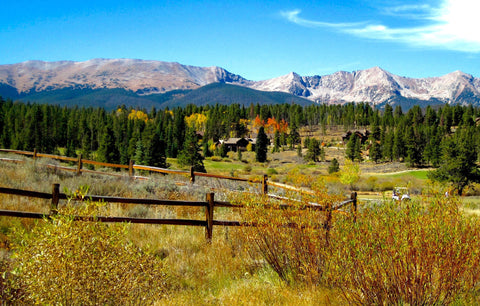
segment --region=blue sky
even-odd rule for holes
[[[379,66],[397,75],[412,77],[440,76],[459,69],[480,78],[480,0],[428,0],[406,1],[391,0],[317,1],[228,1],[144,1],[110,0],[54,1],[18,0],[3,2],[0,11],[0,64],[9,64],[32,60],[56,61],[61,60],[83,61],[94,58],[129,58],[168,61],[197,66],[219,66],[251,80],[269,79],[294,71],[302,75],[326,75],[340,70],[353,71]]]

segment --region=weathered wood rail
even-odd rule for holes
[[[128,177],[134,179],[149,179],[142,176],[135,176],[135,170],[142,170],[156,173],[181,175],[190,177],[190,183],[195,183],[196,177],[204,177],[236,181],[248,182],[254,184],[260,184],[260,193],[267,195],[270,186],[298,192],[305,194],[314,194],[307,189],[269,181],[268,175],[264,174],[262,178],[244,178],[220,175],[198,172],[194,172],[192,167],[189,171],[168,169],[135,164],[133,160],[130,160],[129,165],[106,163],[83,159],[81,153],[77,158],[61,156],[49,154],[38,153],[36,149],[33,152],[7,149],[0,149],[0,152],[17,154],[27,156],[31,156],[35,160],[38,158],[46,158],[68,162],[77,163],[77,167],[69,167],[54,165],[46,165],[48,168],[65,171],[76,172],[78,176],[84,173],[88,173],[120,177]],[[84,164],[90,164],[96,166],[120,169],[128,169],[128,176],[122,174],[97,171],[82,168]],[[16,160],[8,158],[0,158],[0,160],[11,162],[23,162],[20,160]]]
[[[75,200],[83,200],[100,201],[110,203],[122,203],[131,204],[154,205],[196,207],[205,207],[205,220],[171,219],[161,219],[121,217],[95,216],[97,217],[72,216],[74,220],[81,221],[116,222],[123,222],[147,224],[179,225],[188,226],[198,226],[205,227],[205,236],[207,241],[211,241],[213,233],[213,226],[255,226],[255,224],[247,223],[240,221],[236,221],[214,220],[214,207],[243,208],[243,205],[235,205],[228,202],[215,201],[214,197],[214,193],[207,193],[205,201],[184,201],[157,199],[133,198],[129,198],[89,195],[81,198],[75,198]],[[59,192],[60,188],[60,184],[52,184],[52,193],[47,193],[17,189],[0,187],[0,194],[5,194],[42,199],[51,200],[50,209],[49,214],[35,213],[22,211],[0,210],[0,216],[41,219],[49,217],[58,213],[58,209],[59,201],[68,199],[68,195]],[[352,205],[352,211],[355,221],[356,217],[357,200],[356,193],[352,193],[351,198],[335,206],[331,205],[325,207],[317,205],[309,205],[308,208],[326,211],[326,222],[323,226],[328,229],[331,228],[332,212],[351,203]],[[295,228],[295,223],[290,225]]]
[[[17,154],[26,156],[30,156],[35,160],[38,158],[47,158],[67,162],[76,163],[77,167],[68,167],[53,165],[47,165],[47,167],[65,171],[76,172],[78,176],[84,173],[89,173],[121,177],[129,177],[133,179],[146,179],[145,177],[139,176],[135,176],[135,170],[140,170],[164,174],[175,174],[190,177],[190,182],[195,184],[196,177],[205,177],[221,179],[254,183],[265,185],[267,177],[264,177],[264,183],[260,180],[256,179],[236,177],[220,175],[198,172],[194,172],[192,167],[190,171],[176,170],[162,168],[135,164],[133,160],[130,160],[129,165],[107,163],[83,159],[81,154],[76,158],[48,154],[38,153],[35,149],[33,152],[7,149],[0,149],[0,152]],[[84,164],[117,169],[128,169],[128,176],[123,174],[96,171],[82,168]],[[23,161],[6,158],[0,158],[0,160],[20,163]],[[266,190],[264,187],[262,190]]]

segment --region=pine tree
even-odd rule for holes
[[[191,128],[189,128],[185,135],[185,139],[183,148],[180,152],[178,156],[178,161],[181,166],[188,166],[193,167],[193,170],[197,172],[206,172],[203,162],[203,156],[199,153],[200,149],[198,142],[198,138],[195,131]]]
[[[369,150],[369,155],[370,159],[376,163],[377,163],[381,160],[382,156],[382,148],[380,144],[375,140],[373,140]]]
[[[143,141],[139,139],[140,140],[137,140],[134,158],[135,163],[143,165],[145,164],[144,159],[144,153],[145,149],[143,143]]]
[[[111,163],[119,163],[119,153],[117,147],[115,143],[115,139],[112,127],[110,124],[106,124],[104,129],[103,136],[102,136],[98,151],[98,159],[100,162]]]
[[[320,159],[319,158],[321,155],[322,150],[320,146],[320,142],[317,139],[311,138],[308,144],[307,152],[305,156],[305,160],[310,161],[316,162]]]
[[[147,136],[145,147],[145,151],[144,158],[146,165],[162,168],[167,168],[168,166],[166,160],[166,145],[163,139],[161,139],[159,131],[156,132]]]
[[[331,162],[328,168],[328,173],[331,174],[338,172],[340,169],[338,161],[335,157]]]
[[[265,127],[261,126],[258,133],[257,137],[255,150],[256,154],[256,161],[260,162],[264,162],[268,159],[267,158],[268,138],[266,134],[265,133],[264,128]]]
[[[363,161],[363,158],[361,148],[361,141],[360,137],[355,137],[357,138],[355,143],[354,152],[354,160],[359,162]]]
[[[274,142],[272,150],[272,153],[280,152],[280,145],[281,147],[280,140],[280,134],[278,130],[277,130],[274,135]]]
[[[394,133],[393,131],[389,131],[385,133],[385,135],[382,148],[382,155],[386,161],[393,161],[393,149]]]
[[[362,161],[363,159],[361,153],[361,141],[360,137],[357,136],[354,132],[350,137],[348,142],[347,143],[347,147],[345,152],[346,156],[349,160],[353,161],[357,160],[358,161]]]
[[[459,195],[462,195],[464,188],[473,182],[480,182],[480,172],[476,162],[478,153],[475,148],[475,132],[473,128],[469,128],[470,129],[457,130],[455,134],[444,139],[442,146],[442,164],[438,169],[429,173],[429,177],[437,181],[450,182],[453,184]]]
[[[394,159],[398,160],[402,160],[405,156],[405,147],[403,139],[403,134],[401,129],[397,128],[394,133],[393,144],[392,152],[393,156]]]
[[[293,125],[292,123],[290,133],[287,138],[287,142],[291,150],[292,149],[293,149],[295,145],[299,144],[301,141],[300,135],[298,131],[297,127],[294,123]]]

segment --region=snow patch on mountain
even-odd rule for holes
[[[294,72],[268,80],[258,81],[251,81],[217,66],[203,67],[184,65],[174,62],[167,62],[133,59],[93,59],[84,62],[62,61],[55,62],[31,61],[10,65],[0,65],[0,82],[15,88],[21,93],[70,88],[120,88],[133,91],[140,95],[163,93],[178,89],[195,89],[208,84],[219,82],[243,86],[258,90],[285,92],[309,99],[316,102],[329,103],[366,102],[376,104],[392,101],[399,97],[428,101],[434,99],[448,103],[473,103],[480,104],[480,80],[459,70],[439,77],[421,78],[410,78],[395,75],[378,67],[351,72],[339,71],[329,75],[302,76]]]

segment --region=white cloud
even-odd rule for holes
[[[331,23],[304,19],[299,16],[302,11],[298,10],[281,13],[283,17],[292,22],[302,26],[332,28],[356,36],[372,39],[393,41],[419,47],[430,47],[474,53],[480,52],[480,20],[478,13],[480,10],[480,3],[475,0],[445,0],[437,7],[431,7],[427,5],[408,5],[386,8],[382,11],[386,14],[393,15],[400,18],[418,19],[424,21],[426,25],[414,27],[390,27],[384,24],[374,24],[369,22],[359,23]]]
[[[283,12],[279,13],[285,18],[291,22],[295,23],[302,26],[309,27],[321,27],[344,28],[348,28],[352,27],[359,26],[366,23],[332,23],[317,21],[313,21],[301,18],[299,15],[302,11],[298,9],[296,10]]]

